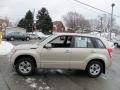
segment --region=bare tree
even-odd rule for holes
[[[68,12],[67,14],[63,16],[63,19],[65,23],[68,28],[74,30],[74,32],[78,30],[84,31],[82,30],[86,29],[90,28],[90,26],[89,21],[84,18],[85,17],[80,14],[76,12]]]
[[[110,16],[109,16],[105,14],[101,15],[99,15],[96,19],[92,20],[90,20],[91,24],[90,22],[91,28],[91,30],[94,31],[107,32],[109,32],[110,28]],[[113,29],[115,24],[116,26],[115,20],[114,18],[113,21]]]

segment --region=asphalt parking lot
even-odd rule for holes
[[[120,48],[115,48],[113,54],[113,62],[112,67],[107,70],[105,76],[104,74],[102,75],[98,78],[89,78],[86,74],[86,73],[82,71],[78,71],[60,70],[51,70],[39,69],[37,73],[36,74],[32,76],[28,76],[24,77],[19,75],[15,72],[14,72],[10,66],[9,62],[8,61],[8,56],[0,56],[0,74],[2,75],[2,79],[3,79],[6,85],[8,90],[120,90],[120,54]],[[34,40],[30,41],[13,41],[10,43],[14,43],[12,44],[17,45],[25,43],[35,43],[36,41],[37,40]],[[1,90],[5,90],[7,89],[3,89]],[[3,84],[0,84],[1,85]]]

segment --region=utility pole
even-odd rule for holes
[[[34,18],[35,10],[34,8],[33,15],[33,21],[32,30],[32,34],[34,30]]]
[[[111,16],[111,20],[110,29],[110,42],[112,38],[111,37],[112,30],[113,26],[112,28],[113,24],[113,9],[115,5],[113,2],[111,6],[112,6]]]
[[[101,33],[103,32],[103,17],[100,17],[100,28],[101,30],[99,32],[101,37]]]

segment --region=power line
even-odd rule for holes
[[[73,0],[76,2],[84,5],[92,8],[97,10],[111,15],[112,14],[108,12],[95,7],[82,2],[78,0]],[[116,15],[113,16],[119,17],[120,17],[120,16]]]

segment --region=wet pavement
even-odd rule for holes
[[[0,90],[120,90],[120,54],[120,48],[116,48],[114,51],[113,56],[113,62],[112,67],[107,70],[105,76],[104,74],[97,78],[89,78],[84,71],[72,70],[74,71],[66,70],[62,70],[56,69],[58,70],[53,70],[39,69],[37,73],[36,73],[32,76],[28,76],[24,77],[19,75],[15,72],[14,72],[10,66],[9,62],[8,61],[8,56],[0,56]],[[25,43],[32,43],[36,41],[34,41],[24,42],[16,41],[11,42],[16,45],[18,44]]]

